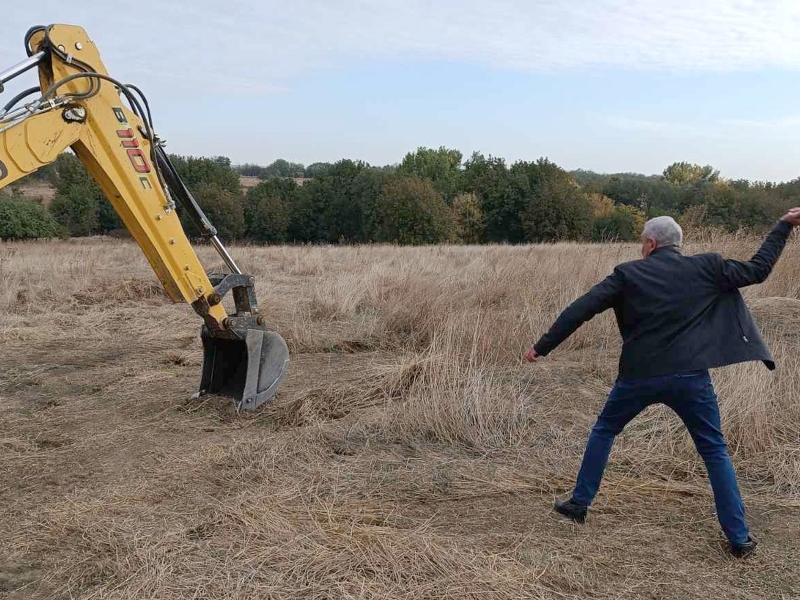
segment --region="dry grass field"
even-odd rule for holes
[[[615,377],[619,343],[612,314],[595,318],[548,358],[530,366],[520,358],[566,304],[610,272],[614,264],[637,256],[635,246],[271,248],[234,247],[238,261],[258,278],[261,304],[292,350],[291,371],[276,401],[255,415],[236,415],[222,399],[190,400],[200,377],[199,319],[188,306],[169,303],[136,245],[117,240],[0,244],[0,598],[28,598],[490,599],[545,598],[799,598],[800,584],[800,244],[793,238],[771,279],[745,293],[780,365],[774,374],[758,363],[714,371],[726,430],[759,550],[741,562],[727,556],[702,464],[677,419],[660,407],[648,410],[619,438],[596,503],[584,527],[567,522],[552,512],[552,501],[570,491],[588,432]],[[711,237],[692,241],[688,253],[714,248],[734,257],[749,258],[760,241],[753,238]],[[221,267],[207,247],[199,251],[209,268]]]

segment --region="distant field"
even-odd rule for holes
[[[239,179],[240,184],[243,190],[247,190],[257,185],[263,181],[263,180],[257,177],[251,176],[240,176]],[[301,177],[292,178],[296,184],[301,186],[311,180],[309,178]]]
[[[50,184],[43,182],[34,182],[30,183],[26,182],[20,185],[19,188],[24,196],[31,198],[41,198],[45,205],[49,205],[55,195],[55,190]],[[240,176],[239,180],[243,190],[245,191],[263,181],[257,177]],[[295,182],[299,185],[303,185],[309,179],[303,178],[295,178]]]
[[[240,264],[257,278],[261,306],[293,351],[290,375],[275,402],[254,415],[237,416],[223,399],[190,401],[200,376],[199,320],[188,306],[169,303],[138,248],[130,242],[79,238],[68,242],[0,244],[0,598],[381,598],[404,599],[477,598],[796,598],[800,596],[800,246],[794,238],[769,281],[745,293],[780,365],[774,374],[757,363],[715,371],[727,433],[755,534],[762,543],[753,559],[738,563],[727,556],[703,468],[677,419],[660,408],[647,411],[617,442],[599,498],[585,527],[574,526],[552,514],[552,500],[570,491],[588,432],[614,379],[619,343],[612,314],[596,318],[541,364],[522,365],[521,355],[566,304],[638,251],[634,246],[268,248],[243,246],[232,250]],[[689,252],[715,248],[739,258],[751,256],[759,240],[728,237],[693,245]],[[200,252],[210,269],[222,266],[207,247]]]
[[[45,205],[49,205],[52,200],[55,196],[55,189],[50,184],[43,182],[33,182],[31,183],[26,183],[19,186],[19,189],[22,195],[28,198],[37,199],[41,199]]]

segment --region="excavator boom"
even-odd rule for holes
[[[155,134],[146,98],[137,88],[120,83],[108,75],[96,47],[82,28],[66,25],[32,28],[24,38],[28,59],[0,74],[0,94],[6,82],[31,69],[38,69],[40,85],[13,98],[0,111],[0,189],[53,162],[61,152],[71,148],[95,180],[146,257],[172,301],[189,303],[203,319],[201,338],[204,349],[204,363],[199,394],[214,393],[233,397],[237,407],[252,410],[273,397],[288,368],[288,348],[280,335],[267,329],[256,300],[254,278],[242,273],[176,171]],[[177,199],[203,235],[217,250],[232,273],[211,279],[203,268],[181,224],[175,207]],[[237,310],[229,316],[221,301],[230,291]],[[37,96],[32,102],[19,104],[31,96]]]

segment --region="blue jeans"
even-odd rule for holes
[[[704,461],[713,491],[718,518],[725,535],[734,544],[741,544],[749,538],[749,532],[734,470],[721,429],[719,407],[711,378],[707,370],[689,373],[661,376],[643,379],[618,379],[592,431],[584,455],[573,496],[575,502],[588,508],[598,491],[614,440],[629,422],[647,407],[656,403],[662,403],[670,407],[683,421]]]

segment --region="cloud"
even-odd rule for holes
[[[800,115],[790,115],[771,119],[758,120],[742,119],[733,119],[724,121],[724,123],[732,126],[745,127],[766,130],[776,130],[800,127]]]
[[[632,131],[641,131],[663,135],[682,135],[693,130],[685,124],[637,119],[624,118],[620,117],[607,117],[605,120],[608,125],[617,128]]]
[[[21,38],[28,26],[41,22],[78,22],[89,31],[113,72],[207,93],[271,93],[296,76],[367,63],[403,61],[454,61],[522,71],[610,68],[689,71],[710,70],[799,69],[800,65],[800,3],[795,0],[575,0],[571,1],[543,0],[291,0],[254,1],[250,0],[144,0],[126,5],[97,0],[65,3],[61,0],[41,0],[22,11],[14,11],[0,22],[0,48],[4,64],[13,40],[17,40],[21,59]]]
[[[694,122],[682,121],[677,122],[637,119],[615,116],[606,116],[598,115],[600,119],[610,127],[628,132],[645,133],[651,138],[670,139],[686,142],[693,139],[742,141],[742,135],[763,134],[772,135],[776,133],[784,134],[788,131],[800,128],[800,115],[789,115],[766,119],[719,119],[698,121]]]
[[[734,136],[731,127],[732,121],[720,121],[674,122],[636,119],[614,116],[607,116],[602,120],[608,125],[614,128],[630,132],[641,132],[647,134],[652,138],[672,139],[686,141],[696,138],[709,139],[730,139]]]

